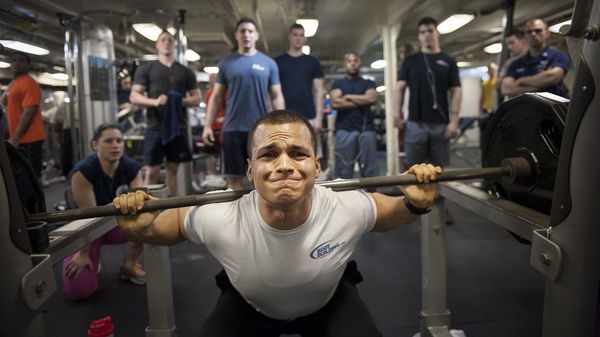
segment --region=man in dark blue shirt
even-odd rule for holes
[[[323,116],[323,79],[324,75],[320,63],[317,58],[303,53],[302,48],[306,42],[305,31],[303,26],[299,24],[295,24],[290,27],[288,36],[289,48],[287,52],[274,59],[278,66],[282,89],[286,104],[286,108],[296,111],[309,120],[317,132],[321,129]]]
[[[568,69],[569,63],[569,59],[567,55],[559,51],[550,48],[546,46],[546,41],[550,34],[547,23],[541,19],[538,18],[527,21],[525,28],[526,38],[530,48],[526,54],[512,62],[508,68],[506,76],[502,81],[501,90],[503,95],[514,96],[528,92],[545,91],[562,96],[566,96],[565,88],[562,81]]]
[[[346,76],[333,82],[330,94],[332,107],[338,110],[336,121],[336,135],[335,152],[336,158],[334,175],[339,178],[353,178],[354,163],[358,160],[362,177],[378,176],[377,155],[377,141],[374,129],[373,116],[370,107],[377,102],[376,86],[374,82],[363,78],[359,74],[361,60],[357,53],[352,52],[345,55],[344,64],[346,71]]]

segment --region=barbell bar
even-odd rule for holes
[[[531,177],[532,171],[529,163],[525,158],[506,158],[499,167],[453,170],[445,171],[435,177],[437,182],[465,180],[483,178],[502,178],[506,182],[520,184],[525,182]],[[223,202],[235,200],[252,191],[250,190],[242,190],[238,191],[226,191],[145,201],[143,208],[138,212],[145,212]],[[50,223],[68,221],[91,218],[122,215],[121,211],[111,204],[100,206],[32,214],[26,215],[27,222],[42,221]],[[391,186],[420,184],[414,174],[405,175],[385,176],[351,179],[341,179],[319,183],[319,185],[338,191],[366,188]]]

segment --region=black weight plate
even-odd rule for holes
[[[487,190],[502,197],[549,215],[551,206],[560,147],[566,119],[568,103],[558,98],[554,98],[538,93],[529,93],[521,95],[502,104],[489,120],[485,130],[482,152],[482,167],[489,167],[499,166],[503,158],[518,156],[525,157],[533,165],[535,174],[531,182],[525,185],[514,185],[508,184],[499,179],[484,179],[484,186]]]

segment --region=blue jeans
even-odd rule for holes
[[[361,175],[361,177],[372,177],[378,175],[377,154],[377,144],[376,133],[372,131],[359,132],[359,131],[336,130],[336,138],[335,153],[336,157],[335,168],[335,177],[340,178],[348,179],[353,177],[354,165],[358,159]]]

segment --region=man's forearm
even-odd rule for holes
[[[132,91],[130,95],[130,102],[133,104],[139,105],[145,107],[152,107],[156,106],[156,100],[151,98],[149,98],[142,94],[134,91]]]
[[[18,143],[20,139],[27,131],[31,125],[35,116],[36,109],[37,105],[32,107],[24,107],[23,112],[20,118],[16,129],[12,137],[10,137],[12,141]]]
[[[318,120],[322,120],[323,116],[323,93],[322,89],[315,89],[313,92],[313,100],[315,107],[316,117],[314,117]]]
[[[562,78],[558,70],[549,69],[549,70],[533,75],[520,78],[516,80],[516,84],[521,87],[532,87],[537,89],[535,90],[540,90],[554,85],[560,82]]]
[[[377,97],[373,97],[372,95],[366,94],[359,95],[355,94],[347,94],[349,95],[344,95],[344,98],[353,102],[359,106],[368,106],[372,105],[377,102],[376,101]]]
[[[346,110],[359,108],[359,107],[356,103],[349,100],[344,97],[346,96],[333,99],[335,98],[331,98],[331,102],[332,108],[340,110]]]
[[[205,127],[209,127],[212,128],[212,126],[216,117],[218,110],[219,107],[222,106],[223,102],[223,98],[214,94],[210,97],[206,110],[206,114]]]

